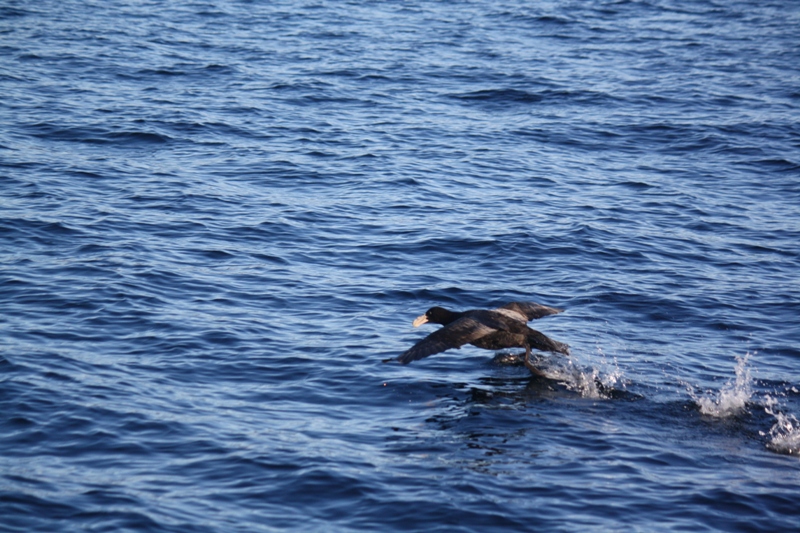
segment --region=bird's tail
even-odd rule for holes
[[[570,355],[569,346],[566,344],[552,339],[540,332],[529,328],[527,336],[527,340],[532,349],[533,348],[542,351],[546,351],[560,353],[566,355]]]

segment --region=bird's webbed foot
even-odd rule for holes
[[[544,373],[540,369],[536,367],[530,359],[531,353],[531,349],[529,345],[525,345],[526,351],[524,357],[524,364],[533,375],[540,377],[546,377]]]

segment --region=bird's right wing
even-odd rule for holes
[[[486,325],[470,317],[463,317],[440,329],[427,336],[397,358],[400,363],[405,364],[453,348],[457,348],[496,331],[496,329]]]

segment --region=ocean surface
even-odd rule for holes
[[[688,0],[484,1],[147,1],[6,0],[0,4],[0,530],[13,532],[520,531],[798,531],[800,520],[800,3],[793,1]],[[386,363],[435,329],[410,323],[433,304],[458,310],[495,307],[511,301],[534,301],[566,310],[530,325],[571,347],[571,355],[536,354],[543,378],[470,345],[406,365]]]

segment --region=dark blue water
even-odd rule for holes
[[[687,0],[487,2],[9,1],[0,6],[0,525],[2,531],[242,532],[284,530],[565,531],[776,531],[797,529],[800,514],[800,3]],[[572,347],[572,356],[538,356],[545,378],[493,361],[492,353],[467,346],[405,366],[380,362],[402,352],[434,328],[413,329],[410,321],[430,306],[491,307],[526,299],[566,309],[532,325]]]

